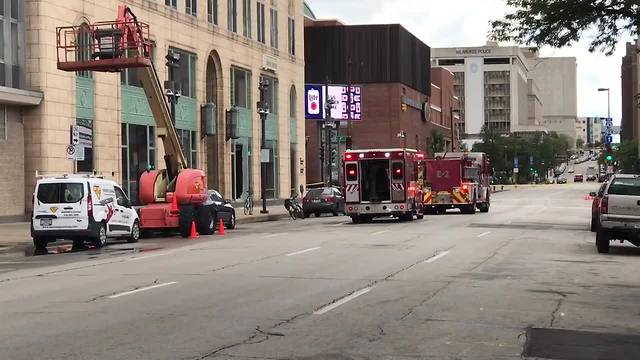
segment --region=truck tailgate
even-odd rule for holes
[[[640,196],[620,195],[609,195],[608,204],[608,210],[609,216],[614,217],[620,215],[627,217],[636,217],[640,220]]]

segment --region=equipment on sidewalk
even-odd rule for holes
[[[135,71],[144,91],[156,124],[156,133],[163,144],[165,169],[148,169],[139,176],[138,183],[139,203],[143,205],[139,210],[140,224],[141,230],[178,230],[183,237],[189,237],[191,225],[195,221],[201,234],[210,235],[216,230],[213,221],[216,216],[214,208],[205,204],[208,198],[204,171],[199,169],[189,169],[175,126],[175,106],[179,93],[174,92],[173,78],[170,71],[168,92],[163,91],[160,80],[152,62],[152,43],[149,31],[149,25],[139,21],[130,8],[124,4],[119,6],[116,21],[99,22],[74,26],[57,27],[56,31],[57,47],[57,69],[70,72],[83,71],[118,72],[125,70]],[[173,51],[166,56],[172,59],[172,67],[180,66],[179,59]],[[169,98],[171,109],[168,105],[165,96]]]
[[[225,235],[225,229],[224,222],[222,218],[219,219],[218,234],[221,235]]]
[[[192,221],[191,226],[190,234],[189,238],[191,239],[195,239],[199,238],[199,235],[197,231],[196,230],[196,226],[195,221]]]

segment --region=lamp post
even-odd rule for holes
[[[260,96],[257,106],[258,111],[261,121],[261,143],[260,147],[261,175],[260,177],[261,181],[261,187],[262,209],[260,212],[264,214],[268,214],[268,211],[266,207],[266,171],[269,158],[266,163],[263,158],[263,154],[266,147],[266,133],[265,129],[266,125],[266,119],[269,112],[268,104],[265,100],[265,93],[269,86],[269,81],[265,79],[260,81],[258,88]]]
[[[607,118],[611,118],[610,111],[610,89],[608,88],[598,88],[599,93],[600,92],[604,92],[605,91],[607,92],[608,100],[608,107]]]

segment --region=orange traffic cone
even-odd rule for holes
[[[220,217],[219,221],[219,225],[218,234],[220,235],[224,235],[225,233],[224,227],[224,223],[222,219]]]
[[[177,198],[174,192],[172,199],[170,210],[170,213],[175,214],[175,213],[179,213],[178,203],[177,202]]]
[[[192,221],[191,229],[190,234],[190,239],[197,239],[199,236],[198,231],[197,233],[196,228],[195,221]]]

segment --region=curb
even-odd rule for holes
[[[237,218],[237,224],[246,224],[264,222],[275,221],[284,219],[289,217],[289,213],[278,213],[280,214],[254,215],[248,215],[241,218]]]

